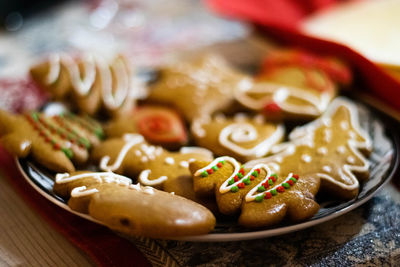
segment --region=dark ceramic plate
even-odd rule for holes
[[[399,123],[387,115],[371,107],[356,101],[358,105],[360,114],[360,121],[362,128],[370,134],[372,141],[374,150],[369,159],[371,164],[370,171],[370,179],[361,185],[360,193],[356,199],[346,202],[325,201],[321,203],[321,208],[317,214],[312,218],[302,223],[294,224],[281,225],[275,228],[263,230],[250,231],[241,227],[233,220],[219,220],[215,229],[212,233],[206,235],[183,237],[175,239],[190,241],[231,241],[263,238],[287,233],[300,230],[332,219],[353,210],[367,201],[392,178],[397,170],[399,163],[399,142],[396,127]],[[58,196],[52,191],[54,174],[48,172],[28,159],[17,159],[17,164],[27,181],[40,193],[50,201],[63,208],[77,215],[97,223],[101,223],[87,215],[75,212],[68,207],[66,201]]]

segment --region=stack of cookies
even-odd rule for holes
[[[350,200],[358,195],[360,183],[369,177],[368,157],[372,148],[370,138],[360,127],[357,107],[350,100],[337,97],[339,88],[351,84],[351,73],[347,67],[335,59],[317,56],[303,51],[276,51],[267,56],[258,75],[252,76],[234,69],[223,59],[215,55],[208,55],[189,61],[181,61],[158,69],[156,79],[147,85],[147,98],[136,100],[135,74],[127,60],[121,55],[109,61],[94,55],[76,56],[57,54],[31,68],[31,75],[36,84],[49,93],[54,100],[66,102],[72,111],[53,115],[34,111],[23,115],[14,115],[0,111],[1,144],[18,157],[26,157],[54,172],[54,192],[66,200],[71,209],[87,214],[115,230],[129,235],[162,238],[205,234],[213,230],[219,216],[230,217],[246,228],[263,228],[278,225],[284,221],[297,222],[305,221],[315,215],[320,209],[315,197],[319,192],[335,199]],[[296,125],[288,134],[286,127]],[[98,171],[87,171],[95,165]]]

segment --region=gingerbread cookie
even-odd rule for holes
[[[319,210],[319,206],[314,200],[314,196],[318,191],[320,181],[318,177],[305,175],[300,176],[291,172],[284,176],[273,172],[271,166],[262,163],[254,165],[252,168],[244,168],[233,158],[225,156],[216,159],[211,162],[202,162],[196,161],[191,163],[190,169],[193,174],[195,192],[201,195],[215,194],[218,207],[221,213],[231,215],[241,212],[239,219],[239,224],[248,227],[265,227],[277,224],[286,218],[294,222],[303,221],[311,217]]]
[[[154,238],[163,238],[192,235],[206,234],[214,228],[216,220],[212,213],[201,205],[181,197],[139,184],[132,184],[129,178],[109,172],[78,172],[74,173],[56,174],[54,192],[65,198],[69,198],[68,204],[73,210],[87,214],[114,230],[133,236],[142,236]]]
[[[192,125],[192,131],[196,144],[212,151],[218,156],[226,155],[231,156],[243,162],[266,156],[272,146],[283,140],[285,130],[283,124],[266,123],[263,116],[259,115],[252,118],[242,113],[238,113],[232,118],[227,118],[222,114],[218,114],[212,118],[206,118],[196,119]]]
[[[127,134],[120,138],[116,138],[110,139],[102,143],[102,145],[94,149],[92,155],[94,162],[98,163],[101,170],[108,171],[112,171],[116,173],[126,175],[133,178],[137,178],[142,185],[153,186],[168,192],[172,192],[204,204],[209,202],[195,197],[192,187],[191,175],[188,167],[190,161],[199,160],[210,160],[213,158],[211,152],[204,148],[192,147],[182,147],[179,152],[170,152],[162,148],[148,144],[140,134]]]
[[[74,171],[74,164],[83,164],[89,159],[89,150],[100,143],[100,141],[103,137],[103,131],[100,125],[95,121],[88,117],[80,117],[68,112],[52,116],[37,112],[33,112],[23,115],[13,115],[0,110],[0,132],[2,136],[1,141],[2,145],[11,153],[21,158],[31,155],[35,161],[53,171],[61,172],[70,171]]]
[[[127,133],[140,133],[149,143],[156,145],[160,145],[167,148],[177,148],[187,143],[188,138],[185,126],[179,115],[172,109],[161,106],[142,106],[134,109],[131,112],[121,116],[112,121],[105,127],[105,131],[108,137],[120,137]]]
[[[245,166],[250,167],[260,163],[263,163],[275,166],[276,172],[285,174],[292,170],[296,170],[299,175],[311,174],[317,176],[321,179],[321,188],[336,197],[347,199],[353,198],[358,195],[359,187],[359,180],[364,180],[368,178],[369,168],[369,163],[364,156],[369,154],[371,150],[371,142],[369,137],[360,127],[358,119],[358,110],[351,102],[344,99],[337,98],[330,106],[324,115],[320,118],[303,126],[294,129],[289,136],[289,142],[278,145],[271,150],[275,153],[273,156],[248,162]]]
[[[77,109],[91,115],[96,115],[101,109],[113,115],[123,112],[133,106],[135,101],[132,96],[133,85],[132,76],[132,72],[127,62],[124,57],[120,56],[115,57],[111,62],[107,62],[102,56],[86,54],[78,58],[74,58],[67,54],[52,54],[48,60],[32,67],[30,72],[34,81],[47,91],[57,100],[67,100],[71,97],[76,105]]]
[[[351,75],[349,69],[339,62],[329,58],[324,58],[300,51],[278,51],[272,54],[265,60],[263,68],[251,88],[236,91],[236,100],[245,107],[251,110],[260,111],[266,116],[271,119],[312,119],[317,117],[323,113],[337,93],[338,83],[347,84],[351,82]]]
[[[190,62],[181,62],[164,68],[160,70],[159,80],[150,88],[149,93],[148,100],[173,106],[189,121],[199,117],[210,115],[216,111],[225,109],[233,102],[233,92],[238,88],[245,88],[248,84],[248,78],[232,69],[227,64],[223,59],[214,55],[209,55]]]

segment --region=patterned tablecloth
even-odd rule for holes
[[[39,105],[44,97],[37,90],[21,91],[21,83],[26,86],[26,73],[30,64],[48,52],[92,49],[98,52],[106,53],[118,51],[126,54],[132,63],[142,66],[151,66],[166,62],[177,51],[197,49],[218,42],[232,41],[246,36],[250,31],[245,25],[215,17],[200,6],[199,1],[170,0],[122,2],[103,1],[96,7],[90,7],[74,2],[58,7],[39,17],[35,17],[25,22],[17,32],[0,32],[0,108],[11,110],[21,110]],[[267,265],[348,266],[353,265],[380,266],[385,265],[400,266],[400,194],[393,183],[389,183],[383,190],[367,203],[348,214],[306,230],[266,239],[237,242],[213,243],[199,243],[172,241],[162,241],[142,238],[132,240],[154,266],[263,266]],[[0,265],[61,266],[83,266],[92,264],[78,250],[73,247],[48,225],[24,203],[0,175],[0,216],[7,219],[0,220],[0,251]]]

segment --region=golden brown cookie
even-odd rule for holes
[[[160,70],[160,79],[150,87],[148,99],[151,102],[157,102],[173,106],[189,121],[199,117],[210,115],[216,111],[225,109],[233,102],[233,92],[238,88],[246,87],[248,83],[248,78],[232,69],[227,64],[223,59],[214,55],[208,55],[189,62],[180,62],[164,68]]]
[[[267,155],[271,147],[282,141],[285,132],[283,124],[267,123],[261,115],[250,117],[242,113],[238,113],[232,118],[227,118],[222,114],[218,114],[212,118],[206,118],[196,119],[192,124],[192,131],[196,144],[212,151],[219,156],[226,155],[231,156],[243,162],[262,157]]]
[[[0,110],[0,132],[2,136],[1,141],[2,145],[11,153],[21,158],[31,155],[34,160],[51,170],[59,172],[74,171],[74,164],[83,164],[89,159],[89,150],[100,143],[100,139],[103,138],[103,131],[100,125],[95,121],[88,117],[80,117],[68,112],[58,115],[50,116],[37,112],[33,112],[23,115],[13,115]]]
[[[52,54],[49,59],[32,67],[30,72],[34,81],[47,91],[55,100],[66,100],[73,99],[73,104],[81,111],[91,115],[95,115],[101,110],[113,115],[122,113],[132,108],[135,100],[132,96],[132,91],[134,86],[132,80],[132,72],[126,60],[123,56],[118,56],[108,63],[102,56],[86,54],[78,58],[74,58],[67,54]]]
[[[303,51],[292,50],[284,51],[273,51],[265,60],[263,68],[251,87],[241,90],[236,91],[236,100],[248,109],[261,112],[267,117],[271,119],[314,119],[324,112],[332,99],[336,96],[339,84],[349,84],[351,80],[351,72],[345,65],[334,59],[317,56]]]
[[[134,236],[142,236],[154,238],[164,238],[182,236],[206,234],[214,228],[216,220],[210,211],[198,204],[184,198],[149,187],[138,184],[132,184],[129,178],[109,172],[77,172],[73,173],[57,174],[54,188],[54,192],[65,198],[69,198],[68,205],[74,210],[82,213],[86,213],[115,231]]]
[[[188,167],[190,161],[199,160],[212,160],[212,153],[206,149],[195,147],[184,147],[178,152],[170,152],[159,147],[148,144],[140,134],[127,134],[120,138],[115,138],[107,140],[98,147],[94,149],[91,156],[94,162],[98,163],[101,170],[108,171],[112,171],[119,174],[126,175],[133,178],[137,178],[141,184],[158,188],[168,192],[175,192],[175,193],[203,204],[210,202],[198,198],[194,195],[192,186],[191,175]]]
[[[233,158],[225,156],[216,159],[210,163],[196,161],[191,163],[190,169],[193,174],[195,192],[200,195],[215,194],[219,210],[222,214],[232,215],[240,212],[239,224],[248,227],[265,227],[277,224],[285,218],[294,222],[303,221],[311,217],[318,212],[319,206],[314,200],[315,195],[319,189],[320,181],[318,177],[310,175],[300,176],[291,172],[284,176],[278,175],[272,171],[271,166],[262,163],[254,165],[252,168],[244,168]]]
[[[141,106],[134,109],[128,113],[120,116],[113,120],[105,127],[105,131],[108,137],[121,137],[127,133],[140,133],[149,143],[156,145],[160,145],[167,148],[177,148],[187,143],[188,139],[186,128],[181,117],[177,114],[175,110],[161,106],[151,106],[147,105],[145,106]]]
[[[371,150],[371,142],[367,134],[360,128],[357,107],[349,101],[338,97],[330,106],[324,115],[320,118],[303,126],[294,129],[289,136],[289,142],[276,146],[271,151],[276,153],[270,157],[254,160],[246,163],[247,168],[260,163],[263,163],[275,166],[275,171],[284,175],[293,170],[300,175],[310,174],[318,176],[321,180],[321,188],[338,198],[349,199],[353,198],[358,195],[359,185],[359,180],[364,180],[368,178],[369,168],[369,162],[363,155],[368,155]]]

